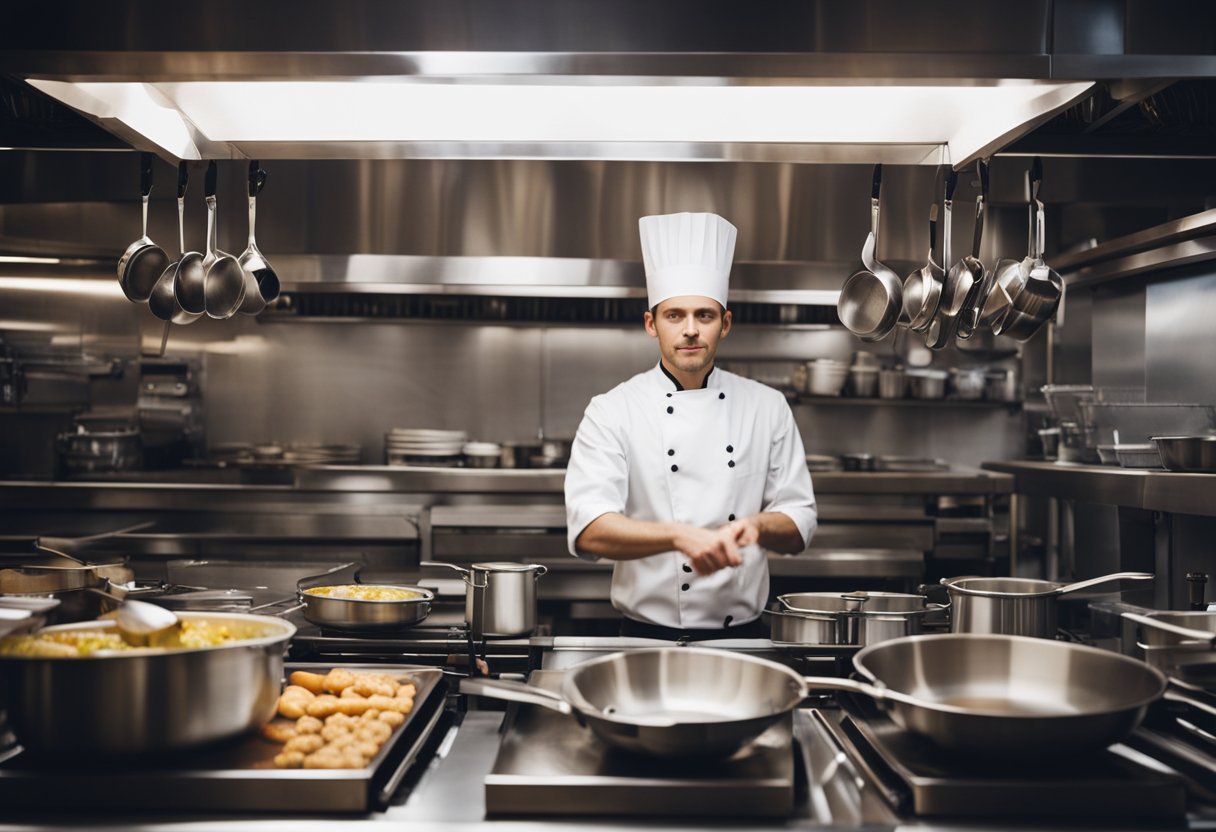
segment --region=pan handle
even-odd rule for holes
[[[35,537],[34,545],[38,549],[80,561],[74,555],[68,554],[71,550],[82,544],[105,540],[145,529],[153,526],[153,522],[147,521],[116,530],[86,536],[69,538],[46,536]]]
[[[1139,572],[1120,572],[1068,584],[1057,591],[1061,595],[1078,591],[1118,580],[1134,580],[1143,581],[1152,580],[1156,577],[1153,573]]]
[[[459,691],[464,694],[480,695],[502,700],[542,706],[559,712],[566,715],[573,715],[574,711],[571,705],[558,694],[535,686],[509,680],[478,678],[462,678],[459,685]]]
[[[886,688],[851,679],[836,677],[803,677],[803,681],[808,690],[830,690],[845,691],[866,696],[872,699],[881,706],[888,706],[892,703],[917,707],[921,707],[924,703],[914,698]]]
[[[1192,641],[1207,648],[1216,648],[1216,634],[1208,631],[1191,629],[1149,617],[1124,611],[1123,617],[1143,627],[1147,627],[1179,636]],[[1169,645],[1174,648],[1182,645]]]
[[[472,575],[471,570],[465,568],[451,563],[434,561],[420,561],[419,567],[443,567],[451,569],[461,573],[467,583]]]

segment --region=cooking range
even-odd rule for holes
[[[508,705],[487,772],[468,786],[482,792],[486,817],[556,816],[783,817],[837,825],[858,825],[940,817],[1140,823],[1180,823],[1187,815],[1216,816],[1216,694],[1176,679],[1133,737],[1100,753],[1004,766],[953,756],[900,730],[870,700],[843,693],[817,693],[725,762],[676,765],[607,747],[571,717],[531,705]],[[34,764],[11,746],[0,754],[0,805],[33,810],[54,805],[65,787],[95,808],[119,811],[131,805],[114,794],[155,793],[144,808],[163,811],[354,812],[413,805],[426,797],[428,775],[444,763],[435,749],[466,716],[465,708],[493,707],[454,696],[456,677],[468,673],[470,641],[460,602],[438,602],[427,620],[400,633],[351,633],[317,627],[286,604],[261,611],[281,614],[300,628],[289,649],[289,668],[346,666],[403,667],[435,682],[427,687],[413,718],[380,760],[358,775],[282,774],[256,760],[257,738],[190,756],[189,764],[102,767]],[[532,684],[556,691],[567,669],[591,656],[645,645],[616,639],[534,637],[486,640],[479,650],[495,674],[527,676]],[[778,661],[805,675],[848,675],[854,648],[840,645],[801,649],[761,642],[716,644]]]

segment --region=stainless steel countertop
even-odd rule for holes
[[[250,482],[240,469],[200,471],[129,473],[120,476],[54,481],[0,480],[0,491],[42,493],[52,490],[66,493],[95,491],[168,493],[190,491],[220,494],[233,491],[278,494],[309,493],[491,493],[563,495],[564,469],[541,469],[533,470],[412,468],[381,466],[317,466],[283,472],[292,480],[265,485]],[[988,470],[961,470],[920,472],[816,472],[811,475],[818,494],[1001,494],[1013,491],[1013,476]]]
[[[703,829],[711,826],[704,818],[685,824],[667,819],[623,818],[607,821],[571,818],[488,820],[484,818],[484,778],[493,765],[500,738],[501,712],[471,711],[459,726],[451,728],[433,759],[403,804],[391,806],[387,811],[360,816],[299,817],[114,815],[41,813],[38,817],[10,818],[0,823],[0,832],[46,832],[57,829],[122,830],[133,832],[193,832],[204,829],[223,829],[232,832],[326,832],[369,824],[396,824],[413,829],[442,829],[446,832],[524,832],[541,829],[570,829],[610,832],[629,830]],[[741,832],[779,829],[840,830],[876,829],[941,830],[946,829],[1027,830],[1047,828],[1088,828],[1083,824],[1029,822],[1019,825],[990,821],[953,822],[924,818],[895,819],[872,793],[860,800],[840,792],[850,790],[848,769],[842,764],[830,767],[837,772],[829,781],[811,784],[809,817],[796,815],[788,820],[727,820],[712,822],[711,828]],[[1192,816],[1187,825],[1162,827],[1172,829],[1216,829],[1212,820]],[[1141,825],[1129,828],[1142,830],[1154,827]],[[1106,822],[1102,828],[1121,828]]]
[[[1069,499],[1156,511],[1209,516],[1216,516],[1216,474],[1182,473],[1150,469],[1128,469],[1119,467],[1043,461],[984,462],[985,469],[1015,476],[1014,490],[1018,493]]]

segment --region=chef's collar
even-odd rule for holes
[[[660,360],[659,367],[663,373],[674,386],[677,392],[686,390],[682,385]],[[714,368],[712,365],[710,369],[706,374],[700,389],[704,389],[708,388],[710,378],[713,373]]]

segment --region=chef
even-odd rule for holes
[[[759,616],[768,598],[769,576],[764,549],[785,553],[801,553],[809,543],[818,518],[801,438],[786,400],[779,391],[714,367],[718,345],[731,332],[731,312],[725,307],[737,230],[722,217],[704,212],[641,217],[639,224],[649,303],[643,326],[659,347],[659,364],[591,400],[576,434],[564,484],[570,553],[585,559],[615,560],[611,592],[612,605],[624,615],[621,635],[673,639],[767,636]]]

